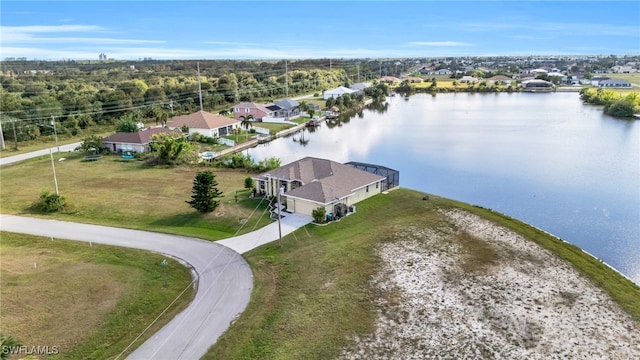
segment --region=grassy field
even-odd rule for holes
[[[250,199],[248,190],[244,190],[244,179],[252,174],[241,171],[212,168],[224,197],[220,199],[221,204],[214,212],[203,215],[199,214],[186,203],[191,197],[193,179],[198,168],[184,167],[167,168],[159,167],[147,167],[140,161],[124,161],[117,156],[106,156],[97,161],[83,162],[80,154],[55,154],[55,164],[60,193],[67,199],[69,205],[67,210],[61,213],[46,215],[39,214],[31,210],[31,206],[43,190],[54,191],[51,163],[48,156],[33,159],[14,165],[3,167],[0,173],[0,203],[2,213],[41,216],[78,222],[97,223],[106,225],[164,232],[215,240],[232,236],[238,232],[245,233],[270,222],[267,215],[260,217],[267,204],[259,199]],[[65,161],[59,161],[61,157],[65,157]]]
[[[0,329],[3,334],[14,336],[24,345],[58,347],[60,354],[50,358],[71,359],[100,359],[113,358],[121,352],[186,288],[187,290],[171,308],[126,353],[134,349],[188,305],[194,295],[190,271],[172,259],[167,259],[169,263],[165,289],[161,263],[165,256],[137,250],[69,241],[2,232],[0,249],[2,286],[1,316]]]
[[[480,208],[432,196],[429,201],[421,200],[425,194],[400,188],[385,195],[380,195],[359,203],[355,214],[327,226],[309,225],[284,238],[284,248],[269,244],[245,254],[254,271],[254,288],[250,304],[242,315],[208,352],[204,359],[335,359],[344,347],[349,346],[354,336],[370,333],[373,329],[376,316],[373,300],[381,295],[369,283],[378,267],[379,261],[375,253],[376,244],[394,240],[393,233],[406,227],[439,231],[448,224],[438,209],[462,208],[488,218],[521,234],[551,250],[571,263],[609,293],[636,319],[640,321],[640,288],[572,245],[565,243],[520,222]],[[463,239],[458,242],[474,259],[467,266],[480,267],[492,261],[492,254],[476,242]]]

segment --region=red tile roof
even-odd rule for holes
[[[198,111],[198,112],[186,115],[182,115],[174,117],[166,124],[171,128],[179,128],[185,125],[191,129],[215,129],[239,123],[238,120],[220,115],[214,114],[204,111]]]

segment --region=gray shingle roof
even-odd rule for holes
[[[280,107],[289,111],[290,111],[299,106],[299,104],[296,100],[292,99],[283,99],[285,100],[274,101],[274,104]]]
[[[284,193],[285,195],[304,199],[326,204],[336,199],[343,198],[358,189],[384,179],[384,177],[360,170],[348,165],[341,164],[333,161],[311,157],[306,157],[298,161],[294,162],[260,175],[258,178],[265,179],[269,177],[290,181],[297,180],[301,182],[302,186]]]

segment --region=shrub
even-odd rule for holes
[[[49,213],[63,210],[66,204],[66,199],[58,194],[51,194],[47,191],[43,191],[40,195],[39,200],[35,203],[35,208],[40,211]]]
[[[254,186],[254,182],[253,178],[249,177],[246,177],[244,181],[244,188],[247,189],[252,189]]]
[[[312,216],[314,220],[314,222],[318,223],[322,223],[325,221],[326,215],[326,209],[323,207],[319,207],[313,210],[312,211]]]

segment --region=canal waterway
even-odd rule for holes
[[[257,161],[272,156],[279,157],[284,165],[308,155],[341,162],[355,161],[383,165],[400,171],[401,186],[490,208],[534,225],[582,248],[610,265],[640,284],[640,121],[617,119],[603,114],[601,108],[582,104],[577,93],[548,93],[458,94],[416,94],[407,99],[400,97],[390,97],[382,109],[366,109],[359,114],[335,123],[324,123],[313,132],[306,130],[248,150]]]

